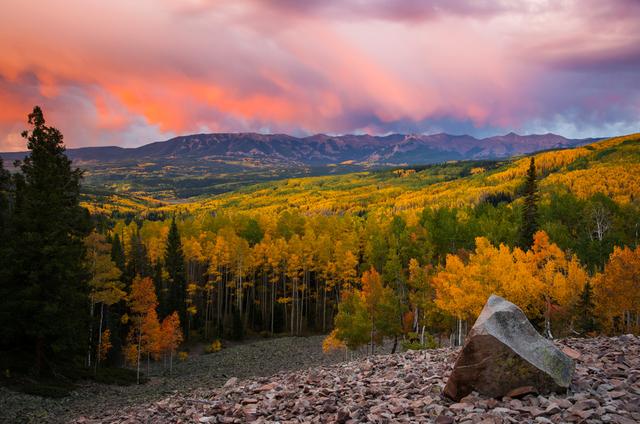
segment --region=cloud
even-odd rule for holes
[[[116,144],[134,146],[184,133],[207,131],[271,131],[297,134],[362,132],[429,132],[440,129],[484,135],[492,132],[561,129],[569,136],[592,135],[599,128],[606,130],[634,128],[640,103],[640,55],[639,2],[630,0],[616,0],[604,3],[594,0],[531,0],[522,2],[445,0],[389,2],[380,0],[312,1],[219,0],[59,1],[55,9],[31,0],[6,0],[0,22],[0,150],[20,148],[18,133],[23,129],[27,114],[34,104],[43,105],[47,119],[63,130],[68,146]]]

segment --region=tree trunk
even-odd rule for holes
[[[140,353],[141,347],[141,330],[139,327],[138,335],[138,339],[137,358],[137,384],[140,384],[140,378],[139,380],[140,374],[140,361],[141,351]]]
[[[551,330],[550,316],[551,312],[551,303],[549,299],[546,299],[546,303],[545,322],[545,326],[544,335],[549,339],[553,339],[553,336]]]
[[[95,366],[94,371],[94,375],[97,374],[97,368],[99,364],[100,360],[102,341],[102,330],[104,311],[104,303],[101,303],[100,318],[99,327],[98,342],[98,346],[96,356]]]
[[[370,339],[371,351],[371,355],[374,355],[374,333],[375,325],[374,320],[372,317],[371,324],[372,324],[371,329]]]
[[[95,305],[93,301],[93,295],[90,301],[90,310],[89,333],[89,340],[87,354],[87,367],[90,368],[92,364],[91,359],[92,344],[93,330],[93,321],[94,309]]]

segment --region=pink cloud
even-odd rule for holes
[[[56,7],[44,7],[32,0],[7,0],[0,18],[0,151],[19,148],[15,135],[24,127],[25,116],[34,104],[41,104],[50,120],[62,129],[70,146],[115,144],[138,145],[177,134],[204,131],[266,131],[291,133],[377,131],[468,131],[480,133],[507,130],[555,130],[558,120],[575,120],[572,136],[587,135],[616,121],[617,128],[633,128],[638,122],[640,78],[635,70],[640,62],[639,2],[624,0],[606,2],[606,7],[596,0],[499,2],[454,0],[388,2],[380,0],[366,1],[160,0],[59,2]],[[615,74],[616,84],[608,80]]]

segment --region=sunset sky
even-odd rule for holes
[[[76,0],[2,0],[0,22],[0,151],[25,149],[19,134],[33,105],[42,105],[47,120],[62,130],[70,147],[102,145],[136,146],[182,134],[201,132],[284,132],[296,135],[327,133],[451,132],[485,136],[515,131],[521,133],[554,132],[571,137],[616,135],[640,130],[640,0],[536,0],[514,1],[456,0],[272,0]]]

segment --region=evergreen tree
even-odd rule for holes
[[[188,320],[186,314],[186,284],[185,261],[180,235],[174,216],[172,220],[167,239],[164,261],[166,270],[168,275],[168,298],[167,300],[169,311],[177,311],[184,330],[184,334],[187,334],[187,328]]]
[[[3,164],[2,158],[0,158],[0,237],[7,223],[9,211],[10,187],[10,173],[4,169]]]
[[[581,294],[577,307],[578,322],[577,323],[579,332],[584,335],[591,333],[597,330],[597,326],[595,320],[595,305],[593,295],[593,290],[590,282],[587,281]]]
[[[121,272],[125,272],[126,268],[126,262],[124,250],[121,240],[118,234],[116,233],[111,241],[111,258],[112,260],[120,270]]]
[[[525,197],[523,209],[522,223],[520,231],[521,246],[527,248],[531,246],[533,242],[533,235],[538,231],[538,212],[537,203],[539,196],[537,186],[535,160],[532,156],[530,163],[524,188],[524,195]]]
[[[130,254],[126,266],[125,279],[128,285],[130,285],[134,278],[139,276],[142,277],[150,277],[152,274],[152,267],[148,256],[147,249],[140,235],[139,229],[137,229],[132,235],[130,241]]]
[[[164,288],[163,269],[162,262],[158,259],[154,264],[153,276],[152,278],[154,285],[156,293],[157,298],[159,303],[158,310],[158,315],[161,320],[168,316],[173,311],[169,311],[169,308],[167,304],[167,299],[165,287]]]
[[[63,136],[56,128],[46,126],[41,109],[36,106],[28,117],[32,130],[23,132],[30,154],[19,165],[21,172],[15,176],[16,198],[10,238],[13,250],[9,258],[10,274],[3,284],[0,300],[3,313],[2,342],[35,355],[34,374],[39,375],[52,370],[52,366],[61,359],[69,360],[79,358],[84,351],[86,339],[77,335],[87,334],[88,277],[83,265],[84,249],[83,239],[90,233],[90,221],[88,212],[79,205],[79,191],[82,171],[71,168],[71,162],[64,153]]]

